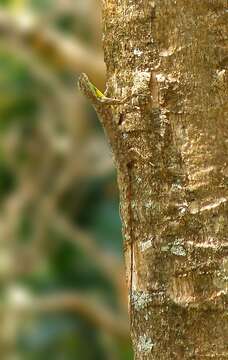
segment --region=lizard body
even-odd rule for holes
[[[131,162],[130,153],[126,147],[123,140],[122,134],[114,118],[112,106],[116,106],[127,103],[132,96],[120,100],[107,97],[90,82],[86,74],[82,73],[79,78],[78,85],[80,90],[91,102],[97,114],[112,148],[117,169],[118,176],[118,180],[120,184],[120,189],[122,190],[121,197],[121,215],[124,225],[124,236],[125,240],[124,247],[124,251],[130,250],[130,274],[127,274],[129,278],[130,295],[129,300],[130,324],[132,326],[132,289],[133,263],[134,259],[133,254],[134,247],[133,246],[132,220],[131,197]]]

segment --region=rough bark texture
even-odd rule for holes
[[[105,62],[107,66],[107,94],[119,98],[131,93],[137,94],[128,110],[120,106],[113,109],[122,137],[123,151],[128,163],[129,177],[122,177],[121,166],[117,166],[120,190],[121,212],[125,237],[125,260],[130,298],[131,328],[135,359],[228,359],[227,339],[228,329],[226,307],[228,264],[227,254],[228,212],[228,72],[228,3],[224,0],[105,0],[103,6]]]

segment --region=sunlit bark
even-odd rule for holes
[[[227,322],[225,318],[228,262],[227,258],[228,206],[228,112],[227,61],[228,57],[227,28],[228,20],[227,1],[175,0],[106,0],[103,7],[105,61],[107,66],[108,94],[118,98],[133,92],[137,94],[126,114],[123,107],[113,109],[119,124],[120,134],[123,139],[125,156],[129,161],[129,196],[127,200],[120,180],[121,210],[124,232],[130,234],[131,239],[125,239],[125,258],[130,302],[131,332],[136,359],[228,359],[227,340]]]

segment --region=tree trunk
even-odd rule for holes
[[[120,140],[120,152],[115,154],[119,181],[122,219],[125,238],[125,261],[130,304],[131,330],[135,359],[228,359],[227,338],[228,325],[225,314],[227,290],[228,262],[227,258],[228,208],[228,91],[227,83],[228,47],[227,39],[228,5],[226,0],[105,0],[103,6],[104,38],[105,61],[107,66],[107,94],[120,99],[130,93],[135,95],[128,106],[113,107],[113,113],[118,124]],[[129,177],[124,176],[121,164],[126,161]]]

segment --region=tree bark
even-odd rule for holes
[[[113,107],[113,114],[117,122],[121,139],[120,154],[115,154],[117,165],[125,158],[130,176],[126,177],[121,172],[122,166],[117,166],[124,239],[125,261],[130,303],[131,333],[135,355],[135,359],[228,359],[227,339],[228,327],[226,315],[228,263],[227,257],[228,207],[228,69],[228,44],[227,40],[228,4],[226,0],[105,0],[103,6],[104,44],[105,60],[107,68],[107,95],[120,98],[132,93],[135,95],[127,109],[123,106]]]

